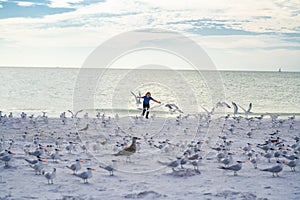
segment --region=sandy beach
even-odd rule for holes
[[[299,166],[292,172],[289,166],[283,163],[283,170],[274,178],[271,173],[260,170],[276,165],[277,158],[272,155],[270,161],[264,157],[268,152],[282,150],[279,160],[287,162],[291,161],[287,157],[299,151],[299,135],[300,121],[290,116],[280,116],[272,120],[269,115],[265,115],[261,120],[259,116],[244,117],[212,116],[210,120],[203,113],[198,115],[180,115],[174,114],[166,118],[155,117],[153,114],[149,120],[136,116],[120,117],[116,115],[111,117],[102,113],[96,117],[89,116],[79,113],[77,117],[73,117],[67,112],[66,117],[49,118],[45,115],[31,118],[27,117],[14,116],[10,118],[1,117],[1,154],[8,148],[14,155],[6,167],[4,162],[0,160],[0,199],[7,199],[298,199],[300,195],[299,190]],[[44,175],[36,175],[32,165],[25,160],[33,160],[37,158],[33,153],[40,145],[44,151],[40,157],[47,160],[43,165],[42,173],[50,172],[56,167],[56,176],[53,180],[54,184],[49,184]],[[235,165],[237,160],[246,162],[242,164],[242,168],[235,177],[233,171],[219,169],[225,166],[217,157],[218,152],[212,148],[223,147],[227,155],[232,154],[233,161],[229,165]],[[83,160],[78,174],[85,171],[87,167],[95,168],[87,184],[66,167],[74,163],[77,158]],[[203,158],[199,160],[198,170],[194,170],[191,160],[181,166],[179,165],[173,169],[167,165],[178,158],[187,160],[197,153]],[[133,136],[139,137],[136,147],[136,153],[130,156],[130,162],[126,156],[112,155],[129,145]],[[114,171],[114,176],[110,176],[109,172],[99,166],[104,167],[111,164],[111,160],[116,160],[117,165]],[[257,146],[262,147],[269,139],[271,147],[266,152]],[[257,168],[249,161],[258,155]],[[60,149],[54,161],[51,156],[56,149]],[[247,143],[251,143],[251,150],[247,151],[243,150]],[[253,150],[253,157],[248,157],[248,153]],[[70,142],[74,143],[70,149]]]

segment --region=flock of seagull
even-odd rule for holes
[[[41,127],[52,122],[45,112],[36,117],[22,112],[20,116],[14,117],[13,113],[5,114],[0,111],[1,136],[0,134],[0,159],[4,164],[4,168],[12,168],[17,144],[24,143],[23,152],[18,152],[30,168],[38,175],[44,175],[49,184],[53,184],[56,177],[57,167],[53,167],[52,171],[46,172],[47,162],[53,161],[54,165],[62,161],[63,154],[70,154],[78,152],[89,152],[100,153],[103,148],[111,148],[112,164],[105,164],[99,160],[95,161],[101,169],[106,170],[110,176],[114,176],[114,172],[118,170],[118,163],[123,161],[118,157],[126,157],[124,162],[134,165],[139,165],[130,158],[147,148],[169,155],[177,155],[170,161],[157,161],[162,165],[171,168],[173,173],[192,171],[196,174],[202,174],[200,169],[203,164],[209,164],[209,160],[219,163],[219,170],[232,171],[235,177],[242,169],[245,162],[253,164],[254,171],[258,169],[262,172],[269,172],[274,176],[278,176],[286,164],[293,172],[299,164],[300,152],[300,141],[299,134],[287,139],[289,131],[294,130],[295,116],[291,116],[286,119],[279,119],[277,114],[269,114],[249,117],[252,109],[252,102],[247,109],[233,102],[230,106],[227,102],[219,102],[210,111],[203,107],[204,113],[195,115],[185,114],[176,104],[164,104],[170,112],[180,114],[174,119],[175,125],[183,125],[185,120],[195,117],[197,125],[196,135],[213,125],[214,120],[222,125],[217,135],[216,143],[212,142],[210,137],[205,139],[198,137],[197,140],[175,142],[168,139],[161,140],[145,132],[136,137],[131,133],[134,127],[147,122],[141,115],[133,117],[133,125],[126,130],[118,126],[115,122],[119,120],[118,113],[113,117],[108,116],[104,113],[97,113],[96,118],[90,118],[87,113],[82,117],[78,117],[83,110],[75,112],[69,110],[70,118],[66,112],[61,113],[58,119],[61,126],[71,124],[75,130],[58,136],[54,131],[44,132]],[[264,123],[274,131],[264,134],[263,142],[255,144],[249,142],[237,148],[233,148],[234,141],[230,139],[238,135],[249,139],[253,138]],[[65,167],[85,183],[91,178],[94,167],[87,167],[85,171],[81,171],[84,159],[78,158]],[[92,145],[89,140],[84,141],[83,137],[89,137],[89,130],[97,126],[113,129],[114,133],[104,135]],[[220,107],[233,108],[233,113],[213,119],[214,111]],[[13,136],[5,134],[5,130],[11,127],[17,127],[23,133]],[[268,168],[258,168],[260,163],[271,164]],[[185,128],[182,135],[190,133],[189,128]],[[239,115],[239,107],[243,110],[245,116]],[[163,130],[168,133],[173,124]],[[89,122],[82,128],[78,128],[84,122]],[[234,161],[235,155],[239,155],[239,159]],[[266,115],[270,116],[270,120],[264,119]]]

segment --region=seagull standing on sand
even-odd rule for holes
[[[173,171],[175,171],[175,168],[179,166],[181,162],[182,158],[180,157],[178,157],[177,160],[174,161],[168,164],[167,166],[172,168]]]
[[[83,179],[84,183],[88,183],[88,179],[92,177],[92,170],[96,170],[93,168],[87,168],[87,171],[83,172],[79,174],[76,174],[74,175],[82,179]]]
[[[8,167],[10,165],[8,164],[9,162],[12,158],[14,154],[15,153],[10,152],[12,151],[6,151],[8,152],[4,153],[4,155],[0,157],[0,160],[3,161],[4,161],[5,165],[5,167]]]
[[[53,184],[53,180],[56,176],[56,167],[55,169],[54,167],[52,172],[48,172],[45,174],[45,178],[48,180],[48,184]]]
[[[245,163],[242,161],[237,161],[237,164],[227,167],[219,167],[219,169],[227,170],[234,171],[234,176],[237,176],[237,171],[241,170],[242,168],[242,163]]]
[[[43,168],[45,167],[43,163],[44,162],[48,162],[46,161],[48,160],[44,159],[39,158],[37,163],[35,165],[31,165],[29,166],[35,170],[35,173],[37,176],[38,172],[41,176]]]
[[[72,170],[74,175],[75,174],[81,169],[81,162],[85,162],[83,160],[77,159],[75,163],[70,166],[65,166],[68,168]]]
[[[285,163],[283,164],[285,164],[291,168],[291,171],[295,171],[294,172],[296,171],[295,168],[298,164],[299,163],[299,159],[298,158],[294,158],[296,159],[289,161],[291,162]]]
[[[112,155],[119,156],[127,156],[126,162],[128,158],[130,161],[130,156],[134,154],[135,152],[136,154],[136,141],[141,139],[137,137],[133,137],[132,140],[132,144],[128,147],[127,147],[115,154]]]
[[[112,164],[111,165],[103,166],[100,165],[99,167],[108,171],[111,177],[112,176],[114,175],[113,172],[116,171],[117,163],[119,161],[115,160],[112,160]]]
[[[286,163],[283,161],[277,161],[277,165],[274,166],[270,168],[262,169],[260,170],[263,171],[269,172],[273,174],[273,176],[274,178],[276,173],[277,177],[279,177],[278,173],[282,171],[283,169],[282,163]]]

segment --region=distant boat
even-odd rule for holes
[[[282,70],[283,69],[279,68],[278,72],[281,72]]]

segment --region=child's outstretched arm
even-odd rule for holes
[[[161,102],[156,100],[152,100],[155,102],[161,104]]]

